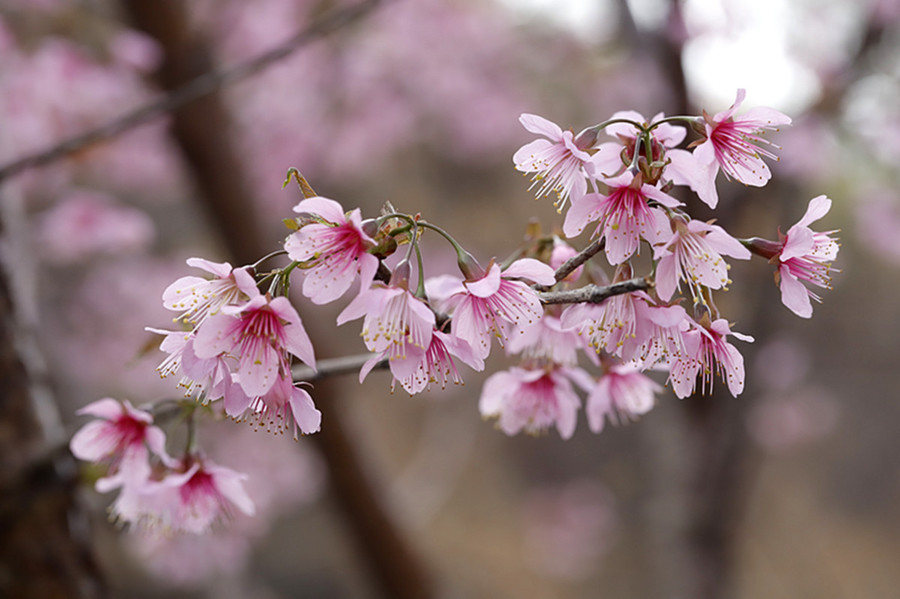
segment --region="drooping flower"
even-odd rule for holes
[[[755,239],[750,240],[749,245],[751,249],[777,265],[776,282],[779,286],[783,304],[800,317],[811,318],[813,310],[810,299],[821,302],[821,298],[803,284],[804,282],[822,288],[830,288],[832,264],[837,255],[839,247],[836,239],[830,236],[837,231],[817,232],[810,229],[808,225],[828,214],[832,201],[823,194],[810,200],[806,214],[784,234],[778,242]]]
[[[485,381],[480,398],[479,407],[483,417],[498,417],[499,427],[508,435],[514,435],[523,430],[536,435],[554,425],[563,439],[569,439],[574,433],[580,401],[572,386],[572,378],[580,384],[592,383],[591,377],[578,368],[528,369],[513,367],[508,370],[495,373]]]
[[[530,326],[522,327],[515,327],[509,337],[509,341],[506,347],[508,353],[512,355],[519,355],[523,361],[537,361],[571,367],[577,366],[579,349],[586,349],[586,343],[584,337],[580,335],[577,328],[563,324],[561,318],[546,313],[542,318]]]
[[[536,196],[540,198],[555,192],[557,196],[556,206],[560,212],[569,199],[582,197],[587,191],[587,177],[592,175],[593,171],[591,156],[587,151],[596,140],[596,134],[591,134],[589,130],[576,137],[571,130],[563,130],[556,124],[539,116],[525,113],[518,119],[528,131],[548,138],[533,141],[520,148],[514,155],[513,160],[518,170],[527,173],[534,173],[532,188],[539,184]]]
[[[165,462],[171,461],[165,449],[165,433],[158,427],[153,425],[153,418],[150,413],[133,407],[127,400],[120,402],[111,398],[102,398],[78,410],[76,414],[93,416],[98,419],[86,424],[73,435],[69,446],[72,453],[77,459],[93,462],[104,462],[110,464],[107,476],[98,481],[98,489],[112,489],[123,485],[140,484],[149,478],[151,470],[149,461],[150,450]]]
[[[484,367],[484,361],[475,354],[470,345],[464,340],[436,329],[432,334],[430,344],[426,350],[399,360],[393,359],[392,352],[396,351],[397,345],[393,345],[384,351],[374,356],[365,363],[360,373],[360,382],[362,382],[375,365],[387,357],[394,380],[399,381],[402,387],[411,395],[429,389],[432,384],[438,384],[443,390],[449,382],[459,384],[463,382],[456,367],[454,356],[475,370],[480,372]]]
[[[542,285],[551,285],[556,282],[553,268],[534,259],[526,258],[514,262],[502,272],[498,264],[492,264],[486,273],[479,279],[462,282],[465,290],[453,299],[457,302],[453,315],[453,333],[470,344],[478,357],[484,359],[490,352],[490,340],[492,335],[505,340],[507,326],[517,324],[523,327],[535,322],[543,316],[543,310],[537,294],[523,279]]]
[[[658,261],[656,275],[656,288],[658,296],[664,301],[668,301],[676,290],[681,291],[681,281],[686,282],[694,298],[701,297],[701,286],[711,289],[721,289],[729,283],[728,274],[729,265],[725,261],[722,255],[742,259],[749,259],[751,255],[749,250],[719,226],[697,220],[686,221],[677,217],[672,220],[674,232],[667,242],[656,247],[654,257]]]
[[[215,276],[211,279],[194,276],[181,277],[170,285],[163,293],[163,304],[165,308],[182,313],[175,319],[196,326],[202,323],[205,319],[218,313],[222,307],[240,303],[258,294],[254,279],[246,267],[233,269],[229,263],[216,263],[200,258],[191,258],[186,261],[190,266],[204,270]]]
[[[765,107],[754,107],[739,117],[734,115],[746,97],[745,89],[739,89],[734,103],[730,108],[711,117],[704,111],[706,139],[696,147],[693,154],[702,173],[694,187],[700,198],[713,208],[717,205],[718,197],[715,186],[715,178],[720,169],[730,178],[752,186],[763,187],[771,177],[771,172],[763,157],[778,160],[769,148],[775,146],[763,136],[766,131],[777,130],[779,126],[791,124],[791,118],[774,109]]]
[[[596,433],[602,432],[606,418],[615,424],[622,420],[631,420],[650,411],[654,405],[654,395],[662,391],[662,387],[654,381],[640,372],[639,368],[633,363],[611,365],[601,377],[588,395],[585,409],[590,429]]]
[[[712,391],[714,374],[717,373],[724,380],[733,396],[737,397],[743,390],[745,374],[743,357],[737,349],[727,341],[727,336],[732,335],[743,341],[752,342],[752,337],[731,331],[727,321],[719,318],[711,323],[705,314],[699,323],[692,321],[691,328],[682,334],[683,344],[683,351],[675,355],[672,362],[669,377],[674,393],[680,398],[685,398],[694,392],[699,373],[701,381],[701,390],[704,394]]]
[[[312,215],[317,221],[306,224],[289,236],[284,245],[290,259],[304,263],[301,271],[305,274],[302,289],[303,294],[316,304],[324,304],[336,300],[344,294],[359,275],[363,290],[370,285],[378,267],[378,259],[367,250],[375,245],[374,240],[363,230],[360,208],[346,214],[338,202],[322,197],[313,197],[301,201],[293,210],[298,213]]]
[[[210,460],[199,456],[188,456],[181,467],[184,471],[170,473],[161,480],[152,482],[142,492],[139,520],[158,525],[165,530],[180,531],[197,534],[207,531],[215,522],[230,517],[236,508],[247,515],[255,514],[255,506],[243,486],[247,475],[214,463]]]
[[[312,345],[299,316],[287,298],[264,296],[257,292],[256,296],[240,306],[224,306],[220,313],[207,319],[197,330],[193,346],[196,357],[200,359],[212,358],[224,353],[235,358],[238,363],[235,373],[244,392],[251,397],[265,395],[280,378],[289,375],[290,366],[288,354],[292,354],[314,369],[315,359]]]
[[[659,242],[668,227],[668,219],[663,211],[651,207],[647,201],[653,200],[671,209],[682,204],[655,187],[642,183],[642,175],[634,176],[629,170],[621,175],[606,181],[609,188],[609,194],[591,193],[574,200],[566,216],[563,231],[569,237],[578,236],[589,223],[598,222],[591,235],[592,239],[598,236],[605,240],[605,252],[610,263],[615,265],[624,262],[639,250],[641,237],[653,244]]]
[[[232,382],[224,391],[224,407],[227,415],[239,421],[246,420],[258,427],[264,427],[271,432],[290,432],[296,440],[298,431],[302,434],[313,434],[320,430],[322,415],[316,407],[312,398],[307,391],[294,385],[290,372],[277,378],[269,389],[263,394],[255,396],[248,395],[240,384],[240,375],[235,375]]]
[[[409,351],[418,355],[429,347],[436,320],[434,314],[425,303],[408,290],[404,281],[403,285],[385,285],[378,283],[358,295],[339,315],[337,321],[338,325],[365,316],[361,335],[367,348],[374,352],[383,352],[394,346],[394,359],[404,359]]]

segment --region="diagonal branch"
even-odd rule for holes
[[[78,151],[90,145],[110,139],[206,95],[214,92],[229,84],[239,81],[259,72],[296,51],[360,19],[376,7],[381,0],[366,0],[355,5],[331,11],[275,48],[228,69],[207,72],[165,95],[95,128],[65,140],[51,147],[17,159],[0,167],[0,182],[27,169],[48,164]]]

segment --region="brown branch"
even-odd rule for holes
[[[48,164],[81,150],[90,145],[110,139],[216,91],[227,85],[246,78],[259,72],[303,47],[334,32],[356,21],[367,14],[379,4],[381,0],[366,0],[358,4],[331,11],[275,48],[228,69],[205,72],[163,96],[95,128],[65,140],[51,147],[17,159],[0,167],[0,181],[31,168]]]
[[[310,382],[323,379],[327,377],[352,373],[357,371],[363,366],[365,362],[372,358],[373,354],[369,353],[329,359],[318,360],[316,369],[314,370],[308,366],[299,364],[292,368],[293,380],[297,382]],[[389,361],[385,359],[374,365],[375,370],[387,367]]]
[[[576,289],[570,290],[550,291],[538,292],[540,301],[546,305],[576,303],[599,303],[613,296],[651,288],[652,282],[645,278],[635,278],[605,286],[589,285]]]

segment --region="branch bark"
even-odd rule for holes
[[[111,139],[127,131],[211,94],[230,84],[241,80],[259,72],[303,47],[364,17],[379,4],[381,0],[366,0],[355,5],[333,10],[277,47],[226,70],[214,70],[210,67],[199,71],[191,64],[191,69],[195,76],[182,81],[163,96],[97,127],[63,141],[51,147],[17,159],[0,168],[0,181],[31,168],[48,164],[79,151],[90,145]],[[173,26],[172,34],[184,36],[186,29],[176,32]]]

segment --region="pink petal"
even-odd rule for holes
[[[319,196],[311,198],[305,199],[300,202],[293,208],[294,212],[312,214],[320,217],[324,220],[331,223],[345,223],[347,220],[342,206],[337,202],[333,200]]]
[[[297,425],[303,434],[312,434],[320,430],[322,416],[320,411],[316,409],[313,400],[305,390],[294,387],[289,401],[292,414]]]
[[[499,291],[501,275],[500,267],[496,264],[492,264],[490,270],[480,279],[473,281],[466,281],[464,284],[469,293],[477,297],[482,298],[489,297]]]
[[[122,403],[112,398],[104,398],[95,401],[83,407],[76,411],[76,415],[88,415],[107,420],[114,420],[123,415],[124,411]]]
[[[520,122],[529,132],[545,136],[554,141],[559,141],[562,137],[562,129],[556,124],[540,116],[527,113],[522,113],[519,118]]]
[[[229,262],[217,263],[201,258],[194,257],[187,260],[186,263],[190,266],[204,270],[214,275],[219,278],[226,278],[232,273],[232,267]]]
[[[808,227],[808,225],[824,217],[830,210],[832,202],[826,195],[820,195],[810,200],[806,213],[791,229],[792,230],[796,227]],[[790,229],[788,234],[790,235]]]
[[[235,328],[239,323],[237,318],[224,313],[219,313],[206,319],[196,331],[193,346],[194,354],[201,359],[208,359],[230,350],[234,344],[232,336]]]
[[[781,297],[783,304],[800,317],[805,318],[811,318],[813,313],[813,309],[808,292],[804,285],[792,274],[787,266],[783,265],[779,268],[780,276],[780,283]]]
[[[526,279],[541,285],[552,285],[556,282],[554,269],[548,265],[532,258],[524,258],[514,261],[503,273],[503,278],[521,278]]]

